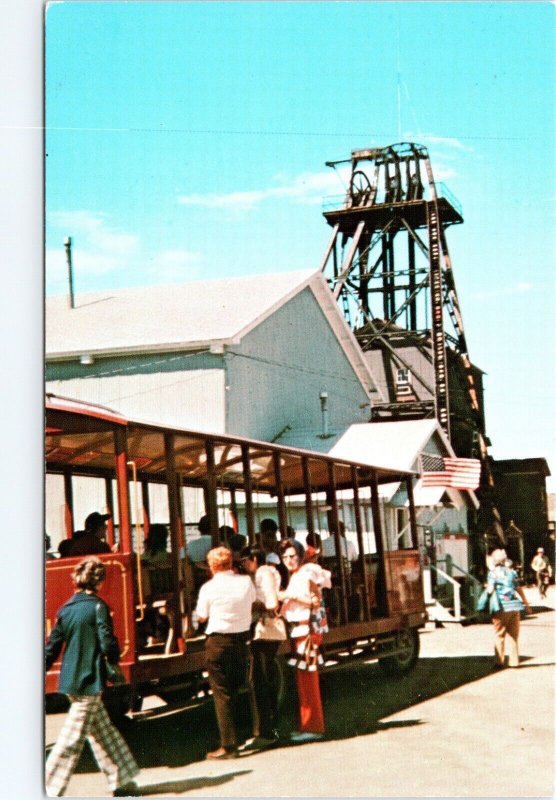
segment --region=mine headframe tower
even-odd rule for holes
[[[346,196],[325,206],[324,216],[333,230],[322,264],[322,269],[344,314],[382,386],[383,399],[372,406],[372,419],[402,419],[436,417],[451,441],[457,455],[487,457],[483,407],[481,373],[470,361],[446,236],[446,227],[464,222],[458,203],[444,186],[435,182],[427,148],[414,143],[398,143],[386,147],[352,151],[351,159],[326,163],[333,168],[340,164],[352,164]]]

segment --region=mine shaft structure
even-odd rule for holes
[[[325,201],[324,217],[333,230],[321,268],[375,375],[382,397],[372,404],[371,421],[436,417],[449,438],[458,456],[480,458],[484,465],[483,482],[490,483],[482,392],[482,372],[471,363],[446,235],[447,228],[464,222],[459,204],[443,184],[436,184],[427,148],[419,144],[404,142],[385,147],[352,151],[351,158],[327,163],[331,167],[350,164],[351,170],[345,196]]]

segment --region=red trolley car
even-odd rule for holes
[[[187,558],[188,533],[203,513],[210,519],[214,547],[219,543],[219,524],[230,520],[252,542],[256,542],[262,497],[267,517],[270,502],[282,538],[287,537],[293,509],[303,512],[305,533],[327,533],[334,538],[336,555],[341,553],[340,527],[347,497],[359,554],[353,563],[338,555],[325,565],[333,572],[333,587],[330,599],[330,632],[324,637],[326,663],[334,667],[354,651],[376,659],[389,671],[405,672],[415,664],[419,649],[418,629],[425,623],[425,612],[412,492],[412,474],[341,460],[324,454],[227,435],[201,433],[130,420],[106,408],[48,395],[46,402],[46,530],[53,540],[71,536],[81,520],[75,519],[77,505],[112,514],[107,535],[113,552],[99,556],[105,564],[108,576],[101,592],[114,611],[114,627],[122,649],[121,664],[133,696],[164,692],[176,686],[189,687],[194,697],[204,668],[204,636],[195,631],[192,616],[199,584],[209,576]],[[386,550],[378,485],[396,481],[405,487],[409,503],[410,548]],[[72,594],[71,570],[80,559],[69,557],[46,560],[46,633],[54,624],[56,611]],[[164,522],[170,528],[168,560],[163,566],[145,568],[141,562],[144,538],[153,522]],[[150,604],[165,610],[170,630],[164,640],[145,643],[138,632]],[[57,663],[46,676],[46,693],[56,692],[59,668]]]

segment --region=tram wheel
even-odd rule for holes
[[[379,665],[388,675],[397,676],[406,674],[412,670],[418,659],[420,647],[419,634],[417,630],[413,629],[405,629],[397,633],[396,647],[402,651],[396,654],[379,659]]]

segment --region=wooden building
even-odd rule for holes
[[[546,486],[546,478],[551,474],[545,458],[493,460],[492,465],[495,478],[494,492],[497,506],[500,510],[504,530],[520,529],[523,539],[523,559],[524,575],[531,577],[529,566],[537,548],[543,546],[554,568],[554,541],[550,538],[548,508]],[[519,552],[509,536],[507,544],[510,557],[518,560]]]

